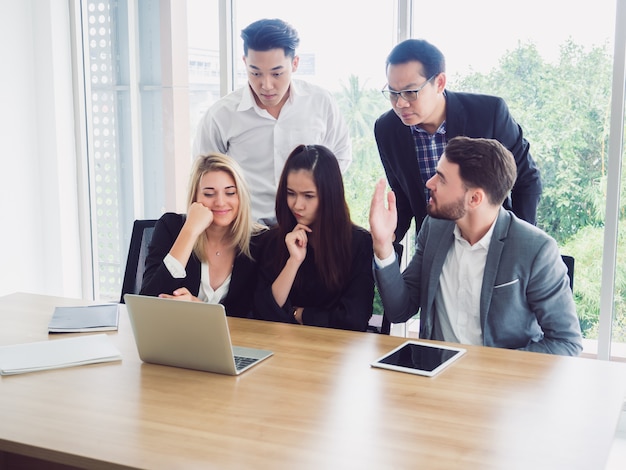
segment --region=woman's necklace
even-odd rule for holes
[[[226,247],[224,246],[221,247],[217,246],[215,253],[216,256],[221,256],[222,252],[224,251]]]
[[[226,244],[224,239],[223,239],[219,241],[221,242],[216,243],[214,248],[210,248],[211,252],[214,252],[217,257],[221,256],[223,252],[229,248],[228,244],[227,243]]]

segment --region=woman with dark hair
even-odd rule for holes
[[[259,245],[261,249],[256,258],[259,264],[259,278],[255,299],[255,317],[260,319],[326,327],[365,331],[373,308],[374,286],[372,272],[372,241],[369,232],[352,224],[345,196],[341,172],[335,156],[328,148],[320,145],[299,145],[289,156],[284,166],[278,186],[275,207],[277,224],[260,236]]]

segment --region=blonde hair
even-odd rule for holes
[[[212,153],[207,155],[197,157],[192,169],[188,187],[187,208],[197,201],[197,194],[201,179],[207,173],[221,171],[231,176],[235,183],[239,200],[239,210],[231,226],[228,236],[230,246],[234,246],[248,258],[252,258],[250,250],[250,242],[253,234],[265,228],[252,220],[251,199],[248,187],[239,164],[229,156],[219,153]],[[206,261],[206,243],[207,239],[206,235],[197,238],[193,251],[200,261]]]

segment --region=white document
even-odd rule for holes
[[[99,305],[75,306],[68,306],[56,307],[54,311],[48,327],[49,333],[64,333],[87,332],[118,330],[119,310],[119,304],[101,304]]]
[[[62,368],[95,363],[117,361],[122,359],[121,354],[106,334],[92,335],[2,346],[0,346],[0,375],[10,375],[50,369]]]

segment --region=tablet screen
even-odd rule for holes
[[[408,341],[371,364],[373,366],[422,375],[433,376],[442,370],[459,357],[465,353],[465,349],[441,345],[437,345],[413,341]]]

